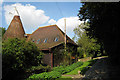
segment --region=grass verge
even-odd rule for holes
[[[73,80],[72,77],[66,76],[62,76],[59,78],[55,80]]]
[[[65,74],[70,75],[77,75],[78,74],[78,70],[80,70],[83,75],[86,71],[87,70],[86,67],[88,68],[92,66],[96,61],[97,60],[92,60],[84,62],[82,66],[78,67],[72,71],[68,73]]]

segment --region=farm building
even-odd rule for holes
[[[40,27],[31,34],[25,34],[25,33],[22,23],[20,19],[20,16],[14,16],[14,17],[9,26],[3,37],[3,40],[10,38],[27,38],[27,41],[31,41],[36,44],[41,51],[45,53],[42,61],[44,61],[42,62],[51,66],[51,67],[59,65],[63,62],[64,59],[62,55],[63,55],[64,49],[64,41],[65,43],[64,36],[65,35],[64,32],[56,25],[51,25],[43,27]],[[68,55],[71,55],[72,60],[71,62],[76,60],[76,56],[77,54],[75,53],[77,49],[77,44],[67,36],[66,37],[66,41],[68,50]],[[69,52],[72,52],[72,54],[70,53]]]

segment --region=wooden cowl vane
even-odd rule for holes
[[[25,33],[22,23],[20,19],[20,16],[14,16],[14,17],[9,26],[3,37],[4,41],[5,40],[9,38],[21,38],[19,39],[24,38]]]

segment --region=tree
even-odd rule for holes
[[[114,61],[119,62],[120,62],[120,58],[118,57],[120,57],[119,53],[120,53],[119,47],[120,43],[119,32],[120,34],[119,22],[120,8],[119,10],[120,4],[118,3],[110,3],[106,2],[108,3],[103,2],[105,3],[81,3],[83,4],[81,8],[80,9],[78,16],[79,16],[80,20],[84,20],[89,19],[90,28],[85,30],[89,31],[88,32],[88,35],[94,37],[96,37],[97,38],[99,42],[103,43],[103,44],[108,55],[111,61],[114,63]]]
[[[32,66],[35,66],[40,64],[41,63],[42,55],[43,55],[42,52],[40,52],[38,48],[35,44],[31,42],[26,42],[25,40],[21,40],[16,38],[14,39],[9,39],[3,42],[2,49],[2,63],[3,77],[6,77],[7,74],[13,74],[8,72],[15,71],[19,71],[24,70]]]
[[[1,33],[0,34],[2,34],[2,37],[6,31],[6,29],[2,27],[0,27],[0,32],[3,32]]]
[[[78,50],[80,57],[86,57],[91,56],[92,57],[97,53],[95,52],[100,53],[100,47],[102,47],[98,44],[96,39],[92,38],[90,38],[89,35],[88,37],[86,33],[87,33],[85,30],[85,28],[89,28],[88,25],[90,24],[86,23],[84,26],[83,22],[80,26],[74,29],[75,35],[75,36],[77,39],[77,43],[79,46]]]
[[[6,29],[2,27],[2,37],[6,31]]]

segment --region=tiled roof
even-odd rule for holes
[[[20,16],[14,16],[13,19],[10,24],[3,37],[3,39],[12,38],[24,38],[25,31],[24,30],[22,23],[20,19]]]
[[[28,40],[30,40],[37,44],[37,46],[41,49],[49,49],[61,44],[64,43],[64,32],[56,25],[51,25],[49,26],[41,27],[39,28],[30,35],[29,34]],[[77,46],[77,44],[67,36],[67,43],[70,43]]]

